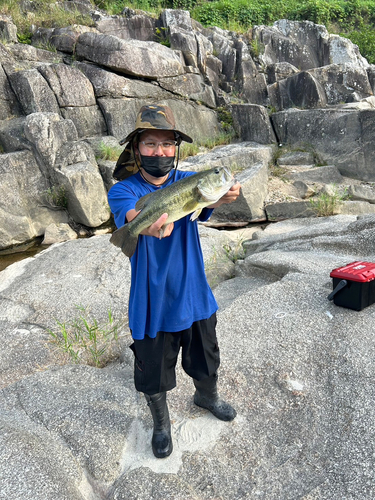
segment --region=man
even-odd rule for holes
[[[215,328],[217,304],[206,279],[197,223],[188,216],[167,225],[160,240],[160,231],[168,216],[166,212],[139,236],[136,250],[131,259],[131,286],[129,302],[129,325],[134,342],[130,347],[135,355],[134,378],[136,390],[144,393],[152,414],[154,424],[152,447],[155,456],[161,458],[169,456],[173,448],[166,392],[176,387],[175,370],[178,353],[182,348],[182,366],[186,373],[192,377],[196,389],[194,397],[195,404],[209,410],[219,419],[229,421],[236,417],[236,412],[230,405],[219,399],[217,392],[217,372],[220,360]],[[114,185],[109,192],[108,199],[118,228],[137,217],[135,206],[139,198],[164,187],[193,173],[177,170],[179,146],[182,140],[192,142],[191,138],[175,128],[173,113],[169,107],[160,105],[150,105],[142,107],[137,117],[135,130],[119,144],[129,143],[117,162],[114,177],[121,181]],[[215,207],[234,201],[239,196],[240,186],[237,182],[215,205],[202,210],[199,220],[207,220]],[[176,149],[177,161],[175,165]]]

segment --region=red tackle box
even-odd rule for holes
[[[356,261],[342,267],[332,270],[329,276],[333,278],[333,291],[328,297],[329,300],[333,300],[335,305],[352,309],[359,311],[375,302],[375,263],[360,261]]]

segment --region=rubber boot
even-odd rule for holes
[[[171,436],[171,427],[166,399],[166,392],[162,392],[150,396],[145,393],[145,397],[153,418],[154,426],[152,441],[152,450],[156,458],[164,458],[168,456],[172,453],[173,447]]]
[[[219,398],[217,391],[217,373],[200,381],[193,379],[196,390],[194,397],[194,402],[196,405],[209,410],[217,418],[224,421],[232,421],[236,416],[236,412],[232,406]]]

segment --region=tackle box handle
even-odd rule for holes
[[[328,295],[327,299],[331,301],[333,300],[335,295],[342,289],[347,285],[347,280],[341,280],[336,286],[334,290]]]

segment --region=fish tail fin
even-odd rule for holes
[[[124,254],[130,258],[134,254],[137,244],[138,240],[138,236],[131,233],[129,226],[129,224],[126,224],[120,228],[113,233],[110,239],[110,242],[121,249]]]

